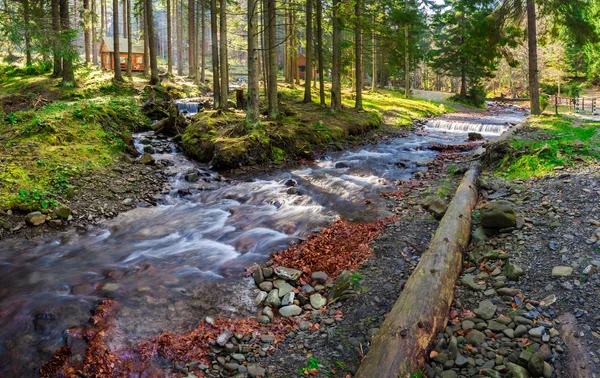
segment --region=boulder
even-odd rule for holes
[[[351,288],[352,282],[352,271],[343,271],[336,279],[333,284],[328,294],[328,298],[335,299],[341,297],[347,290]]]
[[[504,265],[504,273],[507,278],[512,281],[517,281],[520,277],[524,275],[524,272],[522,268],[518,265],[514,264],[509,261]]]
[[[278,289],[274,289],[269,292],[269,293],[266,299],[265,300],[265,304],[272,307],[277,307],[281,306],[281,301],[279,297],[279,293]]]
[[[320,271],[316,272],[313,272],[311,276],[311,279],[317,283],[320,284],[325,284],[328,278],[328,277],[327,273]]]
[[[154,165],[155,163],[155,159],[148,153],[144,153],[139,160],[141,164],[148,165]]]
[[[45,215],[38,211],[34,212],[32,212],[28,214],[25,218],[26,223],[30,225],[31,226],[39,226],[45,223],[46,221],[46,215]]]
[[[515,378],[529,378],[530,376],[527,370],[523,367],[519,365],[509,362],[508,361],[505,365],[508,370],[510,374],[510,377]]]
[[[319,309],[327,304],[327,299],[325,298],[320,294],[314,294],[310,296],[310,303],[313,308],[318,309]]]
[[[447,204],[440,196],[436,195],[432,195],[425,198],[422,203],[422,206],[435,216],[437,218],[441,218],[446,212],[447,208]]]
[[[480,141],[484,140],[484,137],[479,133],[474,132],[470,132],[469,134],[468,132],[468,137],[467,141],[471,142],[476,141]]]
[[[276,276],[280,278],[285,280],[296,281],[301,276],[302,272],[298,270],[290,268],[284,267],[278,266],[280,267],[275,268],[274,272]]]
[[[71,214],[71,210],[68,206],[62,205],[54,209],[53,214],[62,219],[68,219],[68,218]]]
[[[286,306],[279,309],[279,313],[281,316],[288,317],[295,316],[299,315],[302,311],[302,310],[299,306],[295,305],[288,305],[290,306]]]
[[[490,202],[483,206],[480,211],[480,215],[481,225],[486,228],[497,229],[503,229],[513,227],[515,227],[517,223],[516,214],[512,203],[508,201],[500,200],[498,201]]]

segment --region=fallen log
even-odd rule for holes
[[[569,357],[564,378],[596,378],[600,377],[600,372],[593,362],[587,349],[582,343],[579,333],[576,317],[571,313],[567,313],[562,315],[558,318],[561,324],[561,328],[560,332],[561,338],[566,345],[569,352]]]
[[[476,162],[465,175],[426,251],[408,280],[403,291],[375,337],[369,350],[356,375],[359,378],[388,377],[407,377],[424,365],[428,347],[436,335],[444,329],[453,298],[455,283],[462,269],[462,254],[470,239],[471,214],[477,200],[476,180],[480,171]]]

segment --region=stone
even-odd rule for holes
[[[504,274],[509,280],[513,281],[517,281],[520,277],[524,275],[524,272],[522,268],[518,265],[513,263],[509,260],[504,266]]]
[[[26,223],[31,226],[38,226],[43,225],[46,221],[46,215],[45,215],[38,211],[36,211],[28,214],[25,218]]]
[[[508,361],[505,365],[509,372],[511,378],[529,378],[530,376],[527,370],[523,367],[519,365],[509,362]]]
[[[546,378],[552,378],[554,375],[554,368],[548,362],[544,362],[543,377]]]
[[[252,377],[265,377],[266,375],[266,370],[263,368],[258,364],[249,364],[247,367],[247,371],[249,376]]]
[[[488,329],[494,332],[501,332],[503,331],[508,327],[503,324],[495,320],[490,320],[488,323]]]
[[[471,345],[474,346],[479,346],[484,343],[486,338],[485,334],[480,331],[476,330],[473,330],[467,334],[465,338],[466,343]]]
[[[515,336],[515,331],[512,329],[508,328],[502,331],[508,338],[513,339]]]
[[[62,219],[68,219],[68,218],[71,214],[71,210],[68,206],[62,205],[53,210],[54,215]]]
[[[517,295],[520,291],[519,289],[510,288],[506,287],[503,287],[496,290],[496,293],[501,296],[508,296],[513,297]]]
[[[328,298],[335,299],[341,297],[347,290],[351,288],[352,282],[352,277],[353,275],[351,271],[345,270],[336,278],[328,294]]]
[[[542,345],[539,351],[535,352],[531,357],[529,361],[527,366],[529,371],[534,378],[538,378],[543,376],[544,372],[544,363],[552,357],[552,353],[547,345]]]
[[[569,266],[554,266],[552,270],[552,277],[566,277],[571,276],[572,272],[573,272],[573,268]]]
[[[262,335],[260,339],[262,343],[273,343],[275,340],[275,336],[271,335]]]
[[[125,198],[122,202],[123,205],[126,206],[133,206],[135,202],[133,198]]]
[[[283,297],[294,290],[293,286],[292,286],[286,282],[283,282],[285,283],[279,285],[278,289],[279,293],[278,293],[280,298]]]
[[[288,305],[290,306],[286,306],[279,309],[279,313],[281,316],[288,317],[295,316],[299,315],[302,311],[302,310],[299,306],[295,305]]]
[[[485,320],[489,320],[493,318],[496,312],[497,306],[492,303],[491,301],[487,300],[480,302],[479,307],[473,311],[473,312],[481,318]]]
[[[443,371],[440,375],[441,378],[458,378],[458,375],[455,371],[451,370],[445,370],[447,371]]]
[[[529,335],[534,337],[538,337],[538,338],[542,336],[545,330],[545,327],[541,326],[537,327],[536,327],[529,330]]]
[[[541,301],[540,302],[540,306],[545,307],[547,307],[557,302],[557,297],[555,294],[551,294],[547,296]]]
[[[292,305],[294,301],[295,297],[295,293],[293,292],[289,292],[283,297],[282,302],[282,306],[285,306]]]
[[[479,133],[473,132],[469,132],[467,141],[472,142],[476,141],[480,141],[484,140],[484,137]]]
[[[443,352],[440,352],[442,353],[438,353],[434,358],[433,356],[433,361],[442,364],[446,363],[448,360],[449,359],[447,354]]]
[[[262,304],[267,297],[268,296],[267,292],[261,291],[260,291],[255,298],[254,303],[255,306],[258,306]]]
[[[484,285],[477,284],[474,279],[474,276],[470,275],[471,274],[467,274],[462,277],[461,282],[463,284],[471,289],[475,291],[482,291],[484,290],[486,286]]]
[[[141,164],[148,165],[153,165],[155,164],[155,160],[152,156],[152,155],[148,153],[144,153],[140,158],[139,160]]]
[[[480,217],[481,225],[486,228],[497,229],[502,229],[514,227],[516,226],[516,214],[511,202],[503,200],[500,200],[488,203],[481,207],[480,212]]]
[[[461,368],[467,365],[468,361],[466,357],[462,356],[460,353],[457,356],[456,360],[455,358],[455,366]]]
[[[257,317],[257,321],[262,324],[267,324],[271,321],[269,317],[265,315],[262,315]]]
[[[325,298],[320,294],[314,294],[310,296],[310,303],[313,308],[318,309],[319,309],[327,304],[327,299]]]
[[[265,301],[265,304],[269,306],[275,307],[279,307],[281,306],[281,302],[278,289],[274,289],[269,292],[269,293]]]
[[[269,281],[264,281],[258,285],[260,289],[266,292],[270,292],[273,288],[273,283]]]
[[[265,268],[262,268],[263,275],[265,279],[267,278],[271,278],[273,275],[273,269],[268,267],[263,267]]]
[[[421,205],[431,213],[437,218],[443,217],[447,210],[447,202],[438,195],[432,195],[427,197],[423,200]]]
[[[219,346],[223,347],[228,342],[232,335],[232,333],[230,330],[226,330],[218,336],[216,342]]]
[[[253,278],[256,285],[259,286],[265,279],[261,268],[256,268],[253,274]]]
[[[301,291],[304,293],[311,293],[315,292],[315,288],[308,284],[306,284],[301,287]]]
[[[464,320],[461,324],[461,328],[464,330],[467,330],[472,329],[475,327],[475,323],[472,321],[468,320]]]
[[[234,371],[238,369],[239,365],[239,364],[231,362],[227,363],[226,363],[222,366],[228,371]]]
[[[320,284],[325,284],[328,278],[328,277],[327,273],[320,271],[316,272],[313,272],[311,275],[311,279],[317,283]]]
[[[448,351],[450,355],[450,357],[453,361],[458,355],[458,343],[457,338],[453,336],[453,338],[452,336],[448,345]]]
[[[290,268],[280,266],[275,268],[274,272],[276,276],[280,278],[285,280],[296,281],[301,276],[302,272],[298,270]]]

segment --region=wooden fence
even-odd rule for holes
[[[556,113],[558,114],[558,106],[564,106],[568,107],[569,111],[577,113],[582,113],[589,112],[593,114],[597,113],[597,99],[595,98],[576,97],[572,98],[570,97],[566,97],[554,96],[554,105]]]

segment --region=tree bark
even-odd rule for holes
[[[83,0],[83,8],[84,12],[83,17],[84,44],[84,48],[85,62],[87,66],[91,62],[90,31],[90,24],[89,26],[90,18],[90,0]]]
[[[221,90],[221,109],[227,109],[228,105],[228,91],[229,87],[228,64],[228,56],[227,35],[226,8],[227,0],[220,0],[220,68]]]
[[[409,26],[407,21],[405,26],[404,26],[405,48],[405,87],[405,97],[410,99],[410,71],[409,48]],[[404,8],[406,13],[408,10],[408,0],[405,0]]]
[[[464,100],[467,96],[467,81],[466,68],[466,64],[467,64],[465,60],[461,60],[461,66],[462,64],[461,73],[461,80],[460,97]],[[439,84],[437,89],[438,91],[439,89]]]
[[[106,0],[100,0],[101,2],[101,18],[100,33],[100,37],[103,38],[106,36]]]
[[[267,0],[261,0],[261,31],[262,29],[261,38],[262,60],[263,68],[263,77],[264,93],[265,97],[268,97],[268,81],[269,55],[267,49],[267,40],[266,42],[268,32],[267,7]]]
[[[527,0],[527,12],[528,34],[529,62],[529,81],[530,103],[531,113],[535,115],[541,114],[539,91],[539,72],[538,68],[537,45],[536,14],[536,12],[534,0]]]
[[[478,168],[476,164],[465,175],[426,251],[408,280],[403,291],[372,342],[371,346],[355,377],[360,378],[385,377],[407,377],[424,365],[427,351],[434,337],[444,329],[454,293],[455,283],[462,269],[462,252],[469,242],[472,213],[478,197],[476,183]]]
[[[150,85],[156,85],[160,83],[159,79],[157,63],[156,40],[154,29],[154,23],[152,5],[152,0],[145,0],[146,6],[146,16],[148,35],[148,39],[151,77],[150,80]]]
[[[127,14],[127,42],[128,48],[127,67],[126,65],[127,71],[127,76],[132,76],[132,63],[133,58],[132,53],[133,43],[131,25],[131,0],[124,0],[127,4],[127,10],[126,8]]]
[[[323,15],[322,16],[323,9],[323,5],[322,0],[316,0],[317,10],[316,9],[317,15],[316,14],[317,22],[317,42],[318,64],[319,88],[320,105],[324,107],[326,106],[325,97],[324,72],[323,42],[323,31],[322,27]]]
[[[61,47],[59,43],[58,37],[61,29],[60,22],[60,15],[59,0],[51,0],[52,16],[52,29],[54,34],[53,45],[53,72],[52,77],[62,77],[62,58]]]
[[[218,36],[217,12],[217,0],[211,0],[211,37],[213,80],[213,88],[214,108],[220,108],[221,104],[221,92],[220,88],[219,67],[219,50],[217,34]]]
[[[188,75],[191,77],[195,76],[196,72],[195,55],[195,23],[194,0],[188,0]]]
[[[143,39],[144,45],[144,77],[148,77],[150,70],[149,65],[150,67],[149,44],[149,32],[147,16],[147,5],[146,0],[142,0],[143,12],[144,37]]]
[[[267,0],[267,11],[268,33],[268,52],[269,58],[268,89],[268,115],[270,119],[275,119],[279,117],[278,93],[277,82],[277,67],[276,44],[276,0]]]
[[[362,95],[364,79],[364,72],[362,56],[363,56],[362,49],[363,44],[362,31],[362,4],[361,0],[355,0],[355,15],[356,19],[355,28],[355,75],[356,73],[355,82],[356,99],[355,102],[355,109],[359,110],[363,110],[362,99]]]
[[[259,77],[258,68],[259,64],[258,59],[258,18],[257,14],[258,0],[248,0],[248,93],[247,122],[251,124],[255,124],[259,122]]]
[[[205,83],[206,77],[205,71],[206,63],[206,25],[205,18],[206,20],[205,9],[205,0],[200,0],[201,10],[201,57],[200,78],[202,83]]]
[[[183,75],[183,20],[182,22],[183,17],[182,0],[174,0],[177,11],[177,18],[176,16],[177,27],[177,72],[179,76]]]
[[[371,87],[372,92],[376,92],[377,90],[377,47],[376,32],[373,28],[372,35],[372,46],[373,50],[372,57],[372,78]],[[376,20],[374,16],[373,21],[373,25],[375,25]]]
[[[569,351],[569,359],[566,368],[567,373],[566,377],[573,378],[596,378],[600,377],[600,373],[596,367],[581,339],[576,317],[571,313],[567,313],[559,316],[558,320],[562,326],[560,330],[561,338],[566,345]]]
[[[72,51],[72,44],[69,40],[67,47],[63,46],[61,49],[63,52],[63,56],[62,71],[63,79],[62,81],[63,85],[75,85],[75,80],[73,64],[73,59],[74,51]],[[61,29],[62,31],[66,31],[70,29],[69,10],[69,5],[68,0],[60,0],[60,7]]]
[[[114,50],[113,59],[114,79],[117,81],[124,81],[121,73],[120,60],[119,32],[119,18],[118,14],[119,10],[118,0],[113,0],[113,42],[113,46]]]
[[[340,0],[333,0],[333,15],[332,20],[333,26],[332,43],[333,47],[332,66],[332,78],[331,101],[331,109],[334,111],[339,111],[342,109],[341,96],[341,45],[340,47],[341,39],[341,28],[339,14]]]
[[[312,11],[313,6],[312,5],[313,0],[306,0],[306,54],[305,77],[305,84],[304,103],[308,103],[312,102],[311,91],[312,70],[313,50],[313,29],[312,20],[313,16]]]
[[[172,9],[171,4],[172,6],[172,0],[166,0],[167,5],[166,9],[167,13],[167,57],[168,72],[171,76],[173,72],[172,37]]]

